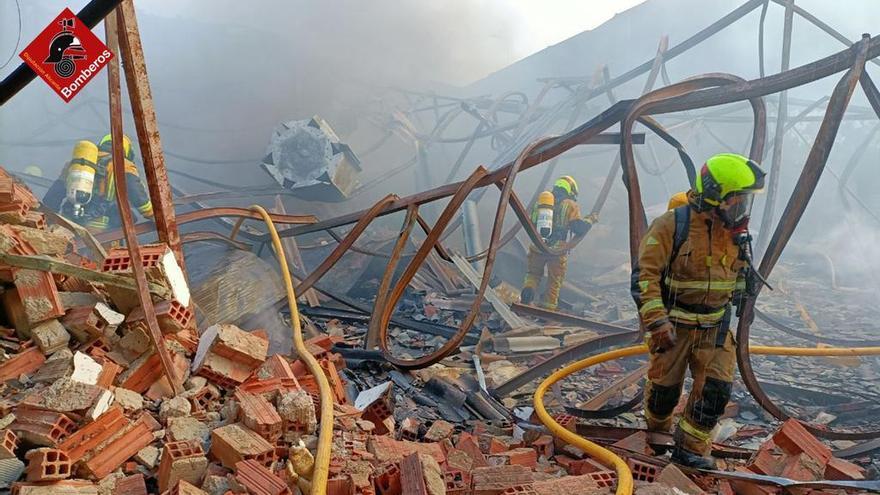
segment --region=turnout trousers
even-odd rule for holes
[[[725,329],[720,337],[717,329],[691,328],[675,323],[676,340],[674,347],[661,353],[650,353],[644,407],[644,412],[649,431],[670,431],[673,425],[673,412],[679,401],[686,372],[689,368],[693,379],[693,387],[688,398],[684,412],[678,423],[674,436],[677,447],[704,456],[709,454],[711,449],[710,433],[723,413],[730,398],[733,377],[736,363],[735,342],[730,331]]]
[[[527,271],[523,285],[524,287],[537,291],[540,282],[544,275],[545,268],[546,266],[548,279],[544,294],[540,305],[549,309],[555,310],[557,306],[559,294],[564,280],[567,268],[567,255],[551,255],[540,252],[530,246],[527,257]]]

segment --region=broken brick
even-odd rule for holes
[[[120,385],[125,388],[141,394],[145,393],[153,383],[163,376],[163,371],[158,353],[151,352],[132,363],[130,367],[119,377]]]
[[[130,421],[123,416],[122,409],[117,406],[113,406],[96,419],[68,436],[58,447],[68,453],[72,462],[76,463],[89,451],[94,449],[109,439],[118,432],[127,429],[130,425]]]
[[[399,463],[391,462],[383,465],[375,471],[374,478],[374,486],[378,495],[402,495],[401,475]]]
[[[631,457],[626,459],[627,464],[630,468],[634,480],[638,481],[642,481],[650,483],[654,482],[660,473],[660,468],[657,466]]]
[[[72,464],[70,459],[64,451],[50,448],[40,448],[28,451],[25,457],[28,461],[28,465],[26,471],[26,478],[28,482],[63,480],[67,478],[71,475],[72,469]]]
[[[201,482],[207,468],[208,462],[200,442],[196,441],[167,442],[163,449],[157,477],[160,491],[164,491],[175,485],[181,479],[197,485]]]
[[[282,431],[282,419],[279,415],[274,406],[261,396],[245,392],[237,391],[235,396],[239,403],[240,407],[240,419],[243,424],[260,435],[267,440],[271,442],[277,441],[281,437]]]
[[[520,465],[533,468],[537,465],[537,452],[531,448],[519,448],[490,455],[488,460],[490,465]]]
[[[641,454],[649,455],[654,455],[654,452],[648,443],[647,432],[643,431],[639,431],[622,439],[612,444],[612,446],[631,452]]]
[[[866,471],[857,465],[840,458],[832,457],[825,466],[824,478],[830,480],[837,480],[841,481],[852,480],[864,480]]]
[[[12,356],[8,359],[0,364],[0,381],[4,382],[10,380],[19,378],[22,375],[28,375],[36,371],[46,360],[45,355],[41,352],[39,348],[34,346],[26,349]]]
[[[291,491],[287,485],[264,466],[258,462],[253,460],[246,460],[237,463],[235,467],[236,472],[235,477],[238,482],[248,490],[248,492],[254,495],[290,495]]]
[[[534,480],[534,474],[530,469],[523,466],[515,465],[480,467],[474,469],[472,473],[472,481],[473,495],[497,495],[509,488],[518,485],[531,484]]]
[[[98,309],[98,305],[103,303],[98,303],[88,306],[81,306],[70,309],[60,321],[69,332],[81,342],[87,342],[93,339],[103,337],[107,329],[110,325]]]
[[[174,334],[188,328],[193,321],[194,314],[187,308],[175,300],[158,302],[154,307],[160,330],[164,334]],[[127,331],[133,331],[137,328],[149,332],[142,306],[138,306],[128,314],[125,320],[125,326]]]
[[[824,466],[832,456],[830,448],[823,444],[805,429],[797,419],[788,419],[783,424],[772,437],[774,444],[790,455],[797,455],[803,453],[817,460],[820,464]]]
[[[0,430],[0,460],[15,458],[16,456],[15,452],[19,444],[18,436],[10,429]]]
[[[371,436],[368,442],[368,446],[369,452],[376,456],[376,460],[381,463],[386,462],[400,461],[405,457],[415,453],[422,453],[433,457],[438,463],[443,464],[445,460],[445,455],[439,443],[420,443],[405,441],[398,441],[387,436]]]
[[[192,484],[185,480],[180,480],[170,489],[162,493],[162,495],[209,495],[205,491]]]
[[[470,486],[469,479],[466,479],[462,471],[455,469],[447,469],[444,473],[444,478],[446,489],[446,495],[466,495]]]
[[[112,493],[112,495],[147,495],[147,490],[143,474],[138,473],[121,479],[117,481]]]
[[[57,288],[54,279],[50,273],[35,270],[21,269],[13,269],[13,275],[14,283],[26,315],[31,325],[53,318],[64,316],[65,312],[59,298]]]
[[[22,440],[38,446],[54,447],[66,438],[75,430],[75,423],[63,413],[25,408],[18,408],[15,412],[15,421],[9,426]]]
[[[418,453],[413,453],[403,458],[400,463],[402,492],[408,495],[428,495],[428,493],[423,474],[424,470],[420,459]]]
[[[159,428],[159,424],[148,414],[142,414],[129,428],[123,431],[101,447],[99,451],[84,462],[83,466],[87,473],[97,479],[102,479],[120,466],[130,458],[153,441],[153,431]]]
[[[274,446],[268,442],[262,437],[242,424],[236,423],[218,428],[212,431],[211,454],[229,469],[233,469],[238,462],[252,459],[265,466],[269,466],[274,461]]]

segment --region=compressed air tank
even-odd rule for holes
[[[79,141],[74,147],[66,179],[66,201],[71,204],[74,216],[80,217],[84,214],[83,207],[91,201],[98,156],[98,147],[90,141]]]
[[[536,220],[536,228],[543,239],[548,240],[552,234],[553,224],[553,213],[555,200],[551,191],[545,191],[540,193],[538,200]]]

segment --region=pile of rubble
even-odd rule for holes
[[[299,358],[268,354],[268,336],[262,331],[246,332],[233,325],[220,324],[197,330],[186,279],[173,254],[164,244],[142,246],[141,254],[162,337],[181,387],[175,387],[166,377],[139,303],[128,250],[115,247],[97,261],[77,254],[75,235],[64,227],[47,223],[31,193],[10,177],[0,174],[0,379],[0,488],[19,495],[66,494],[230,494],[281,495],[309,492],[317,443],[318,384]],[[512,495],[614,492],[616,473],[547,433],[516,401],[497,402],[468,372],[440,365],[413,374],[387,368],[369,371],[371,359],[346,350],[346,338],[330,331],[306,342],[331,384],[335,415],[329,495]],[[831,456],[831,451],[793,420],[786,423],[736,472],[787,477],[794,480],[864,480],[864,469]],[[637,493],[729,493],[766,494],[774,490],[750,481],[686,475],[655,452],[656,443],[643,431],[634,430],[604,444],[626,459],[637,481]],[[575,418],[561,413],[555,419],[573,432],[579,427]],[[494,341],[497,352],[515,340],[511,337]]]

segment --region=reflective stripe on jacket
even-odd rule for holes
[[[697,326],[713,326],[723,319],[726,306],[730,303],[733,291],[743,284],[739,273],[745,265],[738,257],[739,252],[730,232],[712,212],[699,212],[691,210],[688,237],[681,246],[675,259],[671,260],[675,227],[675,211],[669,211],[653,221],[641,242],[638,261],[633,271],[631,291],[644,326],[650,330],[668,321]]]

